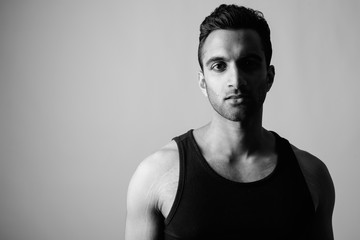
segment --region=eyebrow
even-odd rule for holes
[[[225,63],[228,59],[226,57],[218,56],[213,56],[215,57],[212,57],[208,60],[207,60],[205,64],[207,67],[210,63],[218,61],[225,61]],[[253,53],[249,53],[242,57],[240,57],[240,59],[247,58],[254,58],[255,60],[262,61],[262,58],[257,54]]]
[[[224,57],[218,56],[213,56],[215,57],[211,57],[208,61],[206,61],[205,65],[207,66],[212,62],[220,61],[224,61],[228,60]]]
[[[243,57],[246,58],[253,58],[260,61],[263,59],[257,54],[253,53],[250,53],[245,56]]]

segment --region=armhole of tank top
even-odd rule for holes
[[[183,191],[185,178],[185,167],[184,150],[180,142],[179,143],[180,138],[174,138],[175,141],[177,145],[179,154],[179,178],[178,185],[174,201],[171,207],[168,215],[165,219],[164,222],[165,226],[169,225],[175,214],[180,203]]]
[[[292,156],[294,160],[294,162],[293,164],[297,167],[303,181],[305,185],[311,201],[312,207],[314,210],[314,211],[316,210],[315,205],[314,198],[311,190],[309,184],[310,184],[307,180],[305,176],[302,168],[300,162],[299,164],[299,160],[296,155],[293,149],[292,148],[291,143],[286,139],[282,138],[283,143],[284,141],[284,146],[286,143],[287,147],[287,150]]]

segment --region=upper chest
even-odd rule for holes
[[[253,162],[238,164],[230,163],[226,163],[210,158],[210,161],[206,161],[207,167],[221,178],[240,183],[246,183],[258,181],[267,177],[274,171],[277,163],[277,155],[270,156],[271,157]],[[158,182],[157,193],[159,201],[159,208],[166,219],[174,203],[177,192],[178,193],[180,174],[180,165],[178,164],[172,167],[169,171],[164,174]],[[186,187],[191,189],[191,186],[201,188],[198,184],[206,185],[206,183],[199,182],[195,184],[188,179],[184,179],[187,183]],[[200,165],[195,165],[198,167],[200,172],[207,171]],[[196,175],[190,172],[190,174],[194,175],[189,177],[193,179],[197,177]],[[201,173],[199,177],[203,176]],[[211,174],[209,176],[211,179]]]
[[[164,182],[161,189],[162,211],[165,218],[169,216],[170,211],[174,210],[169,227],[176,230],[180,236],[194,236],[191,234],[208,232],[210,230],[216,233],[216,228],[222,229],[221,232],[237,232],[241,227],[248,230],[256,226],[260,229],[273,229],[278,227],[282,229],[292,229],[300,225],[312,216],[312,205],[305,184],[299,180],[299,172],[293,171],[295,169],[286,169],[276,168],[280,165],[272,165],[273,170],[259,180],[252,182],[237,182],[232,179],[228,179],[233,176],[230,174],[224,177],[213,168],[206,170],[202,164],[197,164],[199,159],[191,158],[185,160],[188,164],[185,168],[186,173],[184,178],[180,178],[178,174],[169,175],[167,183]],[[228,167],[221,165],[216,165],[221,171],[222,175]],[[178,191],[179,179],[183,179],[183,185],[180,192]],[[188,226],[196,226],[196,229],[183,228],[184,224]],[[258,171],[263,174],[265,171]],[[177,202],[174,205],[175,197]]]
[[[273,172],[277,164],[277,160],[278,158],[276,154],[270,154],[269,156],[263,157],[254,158],[242,161],[230,161],[227,159],[215,158],[210,155],[207,156],[205,155],[203,160],[204,164],[209,166],[216,174],[222,177],[231,181],[238,182],[253,182],[258,181],[265,178]]]

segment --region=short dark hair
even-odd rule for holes
[[[262,12],[253,9],[235,5],[229,5],[223,4],[218,7],[208,16],[203,21],[200,26],[200,31],[198,51],[198,60],[201,68],[203,71],[202,55],[202,51],[203,45],[206,39],[211,32],[216,30],[223,29],[233,30],[242,29],[250,29],[254,30],[259,34],[262,44],[265,55],[266,64],[269,66],[271,61],[272,53],[272,46],[270,38],[270,29],[266,21]]]

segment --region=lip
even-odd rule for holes
[[[226,100],[231,99],[242,99],[246,96],[244,95],[240,94],[238,95],[232,95],[228,96],[225,98]]]

